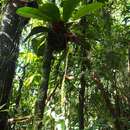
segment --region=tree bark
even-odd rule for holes
[[[80,79],[81,87],[79,91],[79,130],[84,130],[84,109],[85,95],[85,85],[86,87],[85,75],[83,74]],[[86,68],[82,67],[82,72],[84,69],[84,72]]]
[[[82,53],[81,57],[85,57],[86,58],[82,60],[81,66],[81,70],[82,74],[80,78],[80,81],[81,87],[79,91],[79,130],[84,130],[85,121],[84,117],[85,101],[86,100],[85,97],[85,92],[87,88],[88,90],[88,86],[86,82],[85,75],[86,70],[90,71],[90,61],[88,57],[88,56],[90,52],[90,44],[89,42],[85,40],[85,36],[87,35],[86,32],[86,28],[88,28],[87,17],[86,15],[85,18],[84,16],[81,20],[82,30],[82,35],[84,36],[82,41],[83,43],[83,45],[81,47],[81,55]],[[92,3],[92,1],[86,2],[88,1],[83,0],[84,5],[85,4]]]
[[[25,67],[21,67],[23,72],[22,73],[21,79],[19,76],[19,87],[17,92],[18,94],[16,98],[15,103],[16,107],[15,105],[16,109],[15,107],[16,110],[16,112],[19,107],[20,102],[21,98],[22,90],[24,82],[26,71],[26,69],[28,65],[23,66]]]
[[[9,99],[11,94],[12,86],[13,79],[15,74],[16,62],[18,56],[19,48],[18,50],[19,44],[19,40],[21,32],[27,21],[16,14],[16,9],[19,7],[15,6],[11,1],[7,4],[5,11],[6,12],[2,15],[4,16],[2,20],[1,26],[0,37],[0,106],[3,106],[1,110],[0,111],[0,130],[7,130],[8,128],[8,122],[7,124],[8,114],[7,110],[9,107]]]
[[[130,41],[128,44],[128,92],[130,89]]]
[[[53,57],[52,55],[53,51],[51,47],[50,48],[49,44],[47,44],[45,50],[44,49],[44,54],[43,59],[44,61],[42,69],[43,73],[43,77],[41,85],[39,89],[38,96],[37,101],[36,99],[35,110],[34,125],[34,129],[37,130],[41,130],[43,126],[42,122],[43,118],[44,111],[47,97],[48,85],[50,72],[51,70],[51,62]]]

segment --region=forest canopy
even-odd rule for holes
[[[130,0],[47,0],[10,0],[8,1],[0,0],[0,20],[1,24],[0,29],[0,130],[130,130],[130,29]]]

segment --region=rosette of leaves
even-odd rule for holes
[[[19,8],[16,12],[18,15],[29,18],[33,18],[37,19],[42,20],[49,23],[49,27],[38,26],[38,27],[33,28],[26,40],[31,36],[36,34],[41,33],[43,34],[47,32],[48,34],[48,43],[53,50],[58,51],[65,49],[68,41],[77,42],[77,36],[73,33],[69,31],[69,20],[72,19],[73,21],[77,20],[82,17],[89,13],[91,13],[101,8],[102,7],[102,3],[99,2],[93,3],[86,5],[80,5],[81,0],[64,0],[63,2],[63,6],[59,8],[53,3],[46,3],[38,7],[39,8],[25,7]],[[38,50],[42,51],[42,49],[40,49]],[[78,9],[75,8],[78,7]],[[42,45],[41,48],[43,48]],[[62,11],[59,10],[64,10]],[[39,41],[38,43],[40,44]]]

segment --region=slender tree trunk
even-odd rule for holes
[[[64,71],[63,78],[61,84],[61,113],[63,117],[65,117],[63,124],[64,122],[64,124],[62,128],[62,129],[66,129],[68,124],[66,123],[65,125],[66,116],[67,118],[66,107],[67,107],[66,104],[66,95],[65,82],[65,78],[67,73],[68,63],[69,58],[68,60],[69,53],[69,49],[68,47],[65,51],[65,56],[64,67]]]
[[[82,57],[84,57],[86,58],[82,60],[81,67],[81,74],[82,72],[80,79],[81,88],[79,90],[79,130],[84,130],[84,122],[85,122],[84,117],[85,103],[85,99],[86,101],[85,97],[85,93],[88,88],[88,84],[87,84],[85,76],[86,72],[87,71],[85,70],[90,71],[90,59],[89,61],[88,56],[89,50],[88,52],[87,48],[83,47],[81,48],[82,54],[81,58]],[[89,46],[89,43],[86,44]],[[85,40],[84,43],[86,42]]]
[[[19,105],[21,98],[22,90],[24,82],[26,71],[27,65],[26,65],[23,67],[22,68],[23,73],[22,71],[22,77],[19,77],[19,87],[17,92],[18,94],[15,101],[16,108],[15,108],[17,112],[18,107],[19,109]]]
[[[84,130],[84,127],[85,123],[84,125],[85,120],[84,117],[85,101],[85,96],[86,86],[88,90],[88,86],[86,82],[85,75],[86,70],[88,70],[89,72],[90,68],[90,60],[88,59],[88,55],[90,51],[90,46],[89,42],[85,40],[85,36],[87,35],[86,32],[86,28],[88,28],[87,17],[88,16],[86,16],[82,18],[81,21],[82,29],[82,33],[84,37],[82,43],[83,41],[83,46],[81,46],[81,55],[82,53],[81,57],[85,57],[86,58],[82,60],[81,66],[81,70],[82,74],[80,78],[80,81],[81,87],[79,91],[79,130]],[[85,4],[92,3],[92,1],[89,1],[89,2],[85,0],[83,0],[84,5]],[[84,45],[85,43],[85,47]]]
[[[130,41],[128,44],[128,90],[130,90]]]
[[[120,130],[124,129],[123,126],[123,122],[121,120],[121,110],[120,106],[121,104],[119,96],[119,89],[117,85],[116,76],[116,72],[113,72],[113,82],[112,80],[113,88],[114,88],[116,93],[115,96],[115,115],[116,113],[115,120],[115,125],[116,129]]]
[[[53,51],[51,47],[50,48],[49,44],[47,44],[45,49],[44,51],[44,55],[43,59],[44,61],[42,70],[43,72],[43,77],[41,85],[39,89],[38,96],[37,101],[36,99],[35,110],[34,125],[34,130],[41,130],[43,125],[42,123],[44,111],[47,97],[48,86],[49,78],[51,67],[52,55]]]
[[[14,76],[15,72],[16,62],[18,56],[19,48],[18,50],[19,44],[19,38],[22,30],[26,23],[25,20],[20,17],[15,13],[17,8],[18,8],[17,6],[15,7],[13,3],[10,1],[7,5],[5,11],[6,12],[2,15],[4,16],[1,24],[0,39],[0,106],[4,106],[2,108],[2,110],[0,110],[0,130],[7,130],[8,125],[7,121],[8,117],[8,112],[4,110],[7,110],[9,106],[9,100],[12,88],[12,83]]]
[[[84,109],[85,95],[85,89],[86,83],[84,74],[83,73],[80,79],[81,87],[79,91],[79,130],[84,130]],[[85,70],[85,67],[83,67],[84,65],[82,67],[82,71]]]

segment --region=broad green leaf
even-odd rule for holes
[[[40,26],[36,26],[38,27],[34,27],[26,38],[25,41],[32,36],[36,34],[41,33],[48,32],[50,30],[46,27]]]
[[[52,19],[50,18],[46,15],[44,14],[38,9],[30,7],[21,7],[23,8],[19,8],[16,12],[18,15],[28,18],[34,18],[46,21],[50,21]]]
[[[76,7],[80,1],[81,0],[65,0],[63,3],[63,19],[65,22],[68,21],[68,20],[71,16]]]
[[[60,13],[59,9],[55,4],[51,3],[45,3],[47,4],[43,4],[40,8],[39,6],[39,9],[42,13],[43,14],[47,16],[51,19],[50,22],[60,21]]]
[[[89,13],[91,13],[95,11],[96,11],[101,8],[103,4],[99,2],[95,3],[94,3],[86,5],[81,6],[77,12],[75,13],[73,17],[75,21],[76,20],[79,19],[79,18],[84,16]]]

